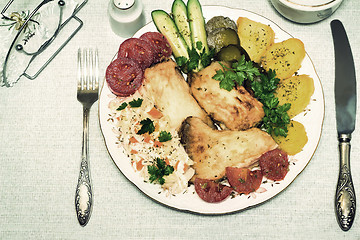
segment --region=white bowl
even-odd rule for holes
[[[320,21],[330,16],[341,4],[342,0],[271,0],[272,3],[276,10],[286,18],[292,21],[300,23],[312,23]]]

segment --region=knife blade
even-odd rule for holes
[[[339,146],[340,168],[335,197],[335,209],[337,218],[340,228],[344,231],[348,231],[351,227],[354,220],[356,209],[356,201],[355,192],[352,180],[350,168],[350,151],[351,147],[350,143],[351,139],[351,135],[355,129],[356,115],[356,103],[357,99],[356,90],[356,83],[355,68],[352,53],[346,32],[342,23],[338,20],[333,20],[331,23],[331,27],[334,45],[335,61],[335,94],[336,118]]]

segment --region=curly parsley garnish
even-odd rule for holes
[[[278,85],[279,81],[276,77],[276,73],[270,69],[267,74],[261,74],[261,81],[253,81],[251,84],[255,97],[259,99],[263,103],[263,107],[265,114],[261,124],[261,128],[265,129],[265,131],[276,136],[282,136],[286,137],[288,131],[287,127],[290,122],[290,118],[287,112],[290,109],[291,105],[290,103],[286,103],[283,105],[279,105],[279,99],[273,95]]]
[[[155,127],[152,120],[148,118],[145,119],[141,121],[140,122],[141,126],[142,125],[140,130],[136,133],[139,134],[143,134],[147,132],[150,134],[154,132],[155,131]]]
[[[170,132],[162,131],[161,131],[158,138],[159,140],[159,142],[163,142],[170,141],[172,138],[172,136]]]
[[[129,102],[129,105],[133,108],[137,108],[141,106],[142,105],[143,99],[139,98],[136,100],[135,99]]]
[[[214,55],[214,49],[210,49],[208,53],[205,50],[201,41],[197,41],[195,45],[190,51],[189,49],[189,59],[183,56],[175,58],[177,64],[183,72],[188,73],[188,72],[197,71],[201,69],[210,65],[212,59]]]
[[[141,106],[143,101],[143,99],[139,98],[136,101],[135,99],[129,102],[129,103],[124,102],[115,110],[120,111],[124,109],[129,105],[131,106],[129,107],[136,108],[137,108]]]
[[[254,96],[262,103],[265,115],[259,127],[263,129],[270,134],[274,134],[276,137],[280,135],[286,137],[288,131],[287,127],[290,123],[290,119],[287,112],[290,108],[291,104],[287,103],[283,105],[279,105],[279,100],[273,95],[279,83],[279,79],[276,77],[276,73],[270,69],[267,73],[260,73],[257,67],[250,61],[246,61],[243,55],[240,61],[233,63],[230,68],[222,64],[223,69],[218,70],[212,78],[219,81],[220,88],[230,91],[237,85],[242,85],[245,80],[249,80],[251,87],[254,92]],[[255,80],[255,77],[260,77],[260,80]]]
[[[126,108],[128,104],[125,102],[124,102],[115,110],[120,111]]]
[[[165,183],[165,179],[162,177],[170,175],[172,172],[173,174],[174,169],[172,166],[168,165],[166,165],[166,163],[163,159],[157,158],[156,159],[153,165],[149,165],[148,168],[148,172],[150,175],[149,179],[152,184],[155,181],[162,185]]]
[[[213,79],[220,81],[219,86],[220,84],[220,88],[230,91],[234,88],[236,84],[241,85],[242,85],[245,79],[249,79],[249,80],[253,81],[254,77],[260,75],[260,73],[257,67],[255,67],[251,61],[247,61],[245,60],[245,56],[244,54],[238,62],[234,62],[231,66],[231,68],[227,67],[221,63],[220,64],[222,65],[223,69],[218,70],[214,76],[213,75]]]

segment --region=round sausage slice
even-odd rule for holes
[[[144,74],[143,70],[136,61],[129,58],[125,58],[119,57],[112,62],[107,68],[106,73],[106,80],[109,87],[112,92],[116,95],[123,97],[127,97],[135,93],[137,89],[139,89],[142,84],[144,78]]]
[[[149,43],[153,48],[155,51],[155,62],[159,62],[165,59],[170,57],[172,53],[172,50],[170,45],[168,41],[163,34],[162,34],[158,32],[147,32],[140,36],[140,39],[145,41]]]
[[[288,156],[287,153],[279,149],[274,149],[263,154],[259,159],[259,164],[262,172],[265,177],[271,180],[277,181],[282,180],[284,179],[288,171],[289,164],[288,160]]]
[[[138,62],[140,66],[144,69],[150,66],[154,61],[156,53],[152,46],[147,42],[143,40],[136,38],[130,38],[126,40],[120,45],[118,53],[118,57],[123,57],[130,58]]]

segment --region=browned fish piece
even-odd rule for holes
[[[219,81],[212,78],[216,73],[217,70],[222,69],[222,66],[217,62],[213,62],[212,64],[199,72],[192,74],[189,80],[190,88],[193,95],[201,107],[216,121],[224,124],[229,130],[245,130],[254,126],[264,118],[264,112],[262,103],[252,96],[246,90],[243,86],[238,87],[230,91],[230,92],[219,87]]]
[[[175,61],[168,60],[145,70],[143,88],[140,92],[151,99],[162,113],[168,120],[171,128],[178,130],[183,120],[190,116],[195,116],[200,118],[211,125],[213,123],[206,113],[198,104],[190,92],[190,89],[183,76],[176,67]]]
[[[257,128],[252,128],[245,131],[217,130],[211,128],[202,121],[200,118],[190,117],[183,122],[179,132],[181,138],[181,142],[189,156],[194,162],[193,168],[196,170],[193,179],[197,178],[209,179],[214,180],[219,179],[225,176],[225,171],[226,167],[247,167],[252,166],[263,153],[274,149],[278,146],[271,136],[265,132]]]

